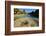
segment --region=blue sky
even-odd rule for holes
[[[33,11],[35,12],[37,9],[33,9],[25,8],[17,8],[22,10],[25,9],[25,12],[29,13]]]

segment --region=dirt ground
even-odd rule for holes
[[[14,22],[14,27],[30,27],[37,26],[37,22],[35,21],[31,18],[18,18],[20,19],[16,19]]]

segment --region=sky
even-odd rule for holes
[[[38,9],[34,9],[24,8],[17,8],[22,10],[25,9],[25,12],[28,13],[32,12],[33,10],[34,12]]]

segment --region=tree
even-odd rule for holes
[[[14,14],[16,14],[19,10],[20,9],[14,8]]]
[[[39,10],[38,9],[35,11],[30,12],[32,13],[28,13],[28,15],[39,18]]]
[[[34,16],[38,18],[39,16],[39,11],[38,9],[35,11],[35,15]]]

